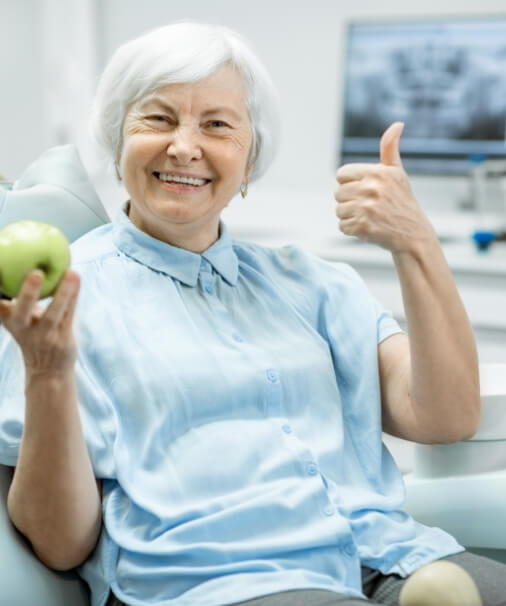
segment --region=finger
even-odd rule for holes
[[[356,222],[354,218],[345,218],[340,220],[339,224],[339,228],[342,233],[346,235],[355,235],[357,227]]]
[[[39,298],[41,287],[44,279],[44,275],[41,271],[37,270],[30,273],[24,281],[20,291],[15,301],[12,312],[12,320],[24,326],[29,325],[31,318],[33,309]]]
[[[399,149],[399,143],[404,127],[404,123],[400,122],[395,122],[387,128],[387,129],[383,134],[380,141],[380,162],[385,165],[402,167],[402,162]]]
[[[350,201],[350,202],[342,204],[338,204],[336,210],[336,214],[338,218],[342,219],[346,219],[354,217],[357,213],[357,206],[354,202]]]
[[[79,275],[69,269],[65,274],[57,288],[52,300],[47,309],[44,315],[44,320],[53,326],[60,324],[68,308],[71,304],[79,289]]]
[[[67,331],[72,329],[74,312],[76,307],[80,288],[80,280],[78,275],[77,278],[77,283],[70,299],[61,322],[61,326],[63,331]]]
[[[361,187],[361,181],[351,181],[344,184],[338,186],[335,191],[335,198],[337,202],[342,203],[357,199],[360,195]]]
[[[339,168],[336,174],[336,179],[340,184],[344,184],[353,181],[358,181],[370,174],[371,170],[374,166],[374,164],[368,163],[351,163],[343,165]]]
[[[364,221],[354,216],[349,218],[343,219],[339,222],[339,227],[342,233],[349,236],[353,236],[365,242],[369,241],[370,229]]]

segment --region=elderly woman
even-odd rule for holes
[[[295,247],[270,248],[232,240],[219,215],[235,196],[266,171],[275,151],[279,121],[275,91],[265,70],[239,36],[222,27],[181,23],[160,28],[122,46],[111,59],[99,84],[92,122],[130,196],[114,222],[93,230],[72,245],[73,263],[48,306],[37,304],[41,275],[29,274],[17,299],[0,304],[1,319],[9,334],[1,349],[0,462],[16,467],[8,498],[9,515],[43,562],[58,571],[75,567],[91,588],[92,604],[211,606],[242,603],[265,605],[395,604],[404,580],[422,565],[444,557],[458,562],[472,574],[488,604],[498,604],[506,592],[504,566],[469,554],[443,530],[424,527],[403,513],[403,480],[381,439],[382,431],[418,442],[453,442],[474,433],[480,416],[477,359],[471,328],[434,232],[412,194],[397,150],[402,124],[393,124],[382,138],[380,164],[343,166],[337,173],[337,212],[342,230],[391,250],[403,292],[409,339],[372,298],[357,274],[348,265],[327,263]]]

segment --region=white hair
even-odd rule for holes
[[[246,102],[252,128],[253,140],[249,158],[250,168],[249,180],[253,181],[263,175],[273,160],[279,144],[280,132],[280,113],[278,96],[270,77],[263,65],[240,36],[226,27],[199,23],[179,22],[157,28],[120,46],[113,55],[102,74],[93,103],[90,121],[91,134],[106,151],[113,163],[119,158],[122,147],[122,130],[126,114],[133,103],[167,84],[193,82],[203,79],[213,74],[224,64],[231,64],[236,68],[243,79],[246,91]]]

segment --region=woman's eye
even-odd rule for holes
[[[213,120],[209,122],[208,125],[213,128],[223,128],[228,126],[224,121],[218,120]]]
[[[146,117],[146,120],[150,123],[157,126],[169,126],[174,124],[174,120],[168,116],[161,114],[154,114]]]

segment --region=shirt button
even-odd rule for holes
[[[202,257],[200,267],[200,271],[205,273],[212,272],[212,268],[210,262],[203,258]]]
[[[307,473],[310,475],[316,475],[318,472],[317,466],[313,463],[310,463],[307,467]]]
[[[334,510],[335,511],[333,506],[328,505],[328,506],[325,507],[324,510],[325,515],[330,516],[331,516],[334,514]]]
[[[289,424],[285,424],[282,426],[282,430],[287,434],[291,433],[292,431],[292,429],[290,425]]]
[[[237,334],[233,334],[233,339],[237,342],[243,342],[243,339]]]
[[[278,377],[276,371],[272,369],[268,369],[266,372],[266,375],[267,377],[270,382],[274,383],[277,381]]]
[[[350,542],[349,542],[345,544],[343,548],[344,552],[349,556],[353,556],[354,555],[356,551],[354,543]]]
[[[208,294],[212,294],[213,293],[213,289],[212,286],[208,285],[205,286],[205,290]]]

